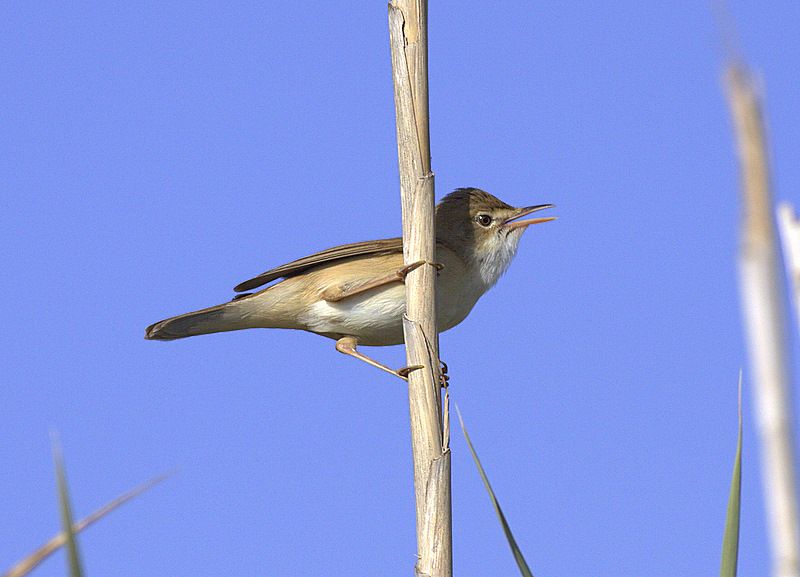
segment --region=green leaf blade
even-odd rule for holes
[[[83,577],[83,573],[77,543],[75,532],[73,528],[74,523],[70,501],[62,451],[58,440],[54,437],[52,443],[53,457],[55,469],[58,495],[61,517],[62,529],[66,538],[66,548],[67,552],[68,566],[70,577]]]
[[[523,577],[533,577],[533,574],[526,561],[519,547],[503,512],[499,502],[491,486],[488,478],[470,438],[464,423],[460,410],[456,407],[460,425],[466,441],[494,508],[500,522],[509,545],[520,572]]]
[[[742,431],[742,380],[740,371],[739,379],[738,400],[738,435],[736,452],[730,489],[727,510],[722,549],[720,577],[736,577],[738,568],[738,557],[740,522],[741,496]]]

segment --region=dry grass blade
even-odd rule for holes
[[[534,577],[515,539],[496,496],[493,490],[483,467],[472,443],[464,423],[460,410],[457,406],[456,408],[461,428],[486,489],[489,495],[510,547],[521,574],[525,577]]]
[[[73,524],[72,529],[73,533],[77,534],[119,507],[166,479],[171,474],[165,474],[148,481],[123,494],[83,519]],[[67,537],[65,533],[59,533],[34,552],[19,562],[1,577],[22,577],[27,575],[47,558],[65,544]]]
[[[737,577],[740,519],[742,443],[742,376],[740,370],[738,388],[738,426],[737,445],[728,503],[722,550],[720,577]]]

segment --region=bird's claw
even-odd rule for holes
[[[439,381],[440,387],[445,388],[449,387],[449,381],[448,368],[447,364],[440,360],[440,364]],[[413,371],[425,368],[424,365],[411,365],[397,370],[396,373],[401,379],[408,380],[408,375]]]
[[[423,259],[419,261],[415,262],[405,266],[397,271],[397,275],[400,279],[405,280],[405,279],[409,273],[426,263]]]
[[[396,372],[399,377],[407,380],[410,373],[417,370],[424,368],[424,365],[413,365],[404,367],[397,370]]]
[[[440,359],[439,361],[440,365],[440,386],[443,388],[447,388],[449,385],[448,365]]]
[[[436,269],[437,273],[444,269],[445,265],[441,263],[423,260],[420,260],[405,266],[397,271],[396,273],[399,278],[403,280],[406,278],[409,273],[418,268],[424,264],[428,264],[432,266]]]

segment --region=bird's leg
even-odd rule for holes
[[[416,365],[402,368],[396,371],[362,353],[357,350],[357,341],[356,337],[350,336],[346,336],[337,340],[336,345],[336,349],[340,352],[356,358],[365,362],[375,367],[406,380],[409,373],[424,367],[421,365]]]
[[[403,267],[394,272],[361,285],[351,288],[344,289],[340,287],[331,287],[327,289],[322,293],[322,297],[325,301],[332,302],[338,302],[345,299],[394,282],[404,282],[408,274],[412,271],[426,263],[427,261],[422,260],[410,264]],[[431,263],[437,270],[441,270],[444,266],[439,263]]]

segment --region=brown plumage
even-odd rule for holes
[[[392,238],[340,245],[293,261],[265,272],[236,286],[235,292],[248,291],[282,279],[256,292],[223,304],[166,319],[147,327],[146,339],[169,340],[209,333],[254,328],[287,328],[305,330],[340,340],[349,339],[339,350],[352,354],[349,349],[356,338],[360,344],[375,345],[399,344],[403,340],[401,319],[405,306],[403,280],[408,268],[403,261],[401,238]],[[514,208],[481,189],[463,188],[448,194],[438,205],[436,211],[436,261],[444,266],[437,274],[437,322],[440,330],[447,330],[463,320],[483,293],[493,285],[511,262],[523,230],[530,224],[553,219],[549,218],[518,221],[519,217],[552,205]]]

